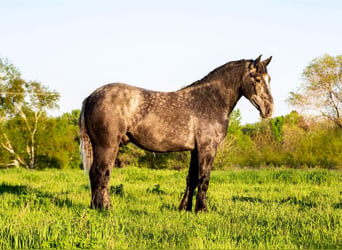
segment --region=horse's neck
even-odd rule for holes
[[[240,89],[240,82],[235,81],[237,80],[230,79],[232,80],[229,80],[223,84],[225,86],[223,92],[227,101],[227,107],[229,114],[231,113],[240,99],[242,95]]]
[[[207,94],[210,99],[212,94],[217,96],[212,96],[213,99],[218,100],[219,103],[217,103],[221,108],[229,116],[232,111],[241,97],[241,94],[239,90],[239,83],[231,79],[212,79],[207,81],[198,81],[191,85],[178,91],[178,92],[182,93],[194,93],[201,96]]]

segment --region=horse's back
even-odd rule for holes
[[[147,90],[140,89],[127,84],[119,83],[112,83],[103,86],[97,89],[88,97],[87,104],[87,108],[88,112],[100,113],[105,116],[110,114],[123,115],[128,115],[134,112],[137,107],[139,103],[143,98],[143,93]]]

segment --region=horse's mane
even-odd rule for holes
[[[226,72],[230,71],[235,69],[240,69],[241,65],[245,65],[246,61],[250,62],[253,60],[245,60],[243,59],[241,60],[229,62],[221,66],[220,66],[213,70],[200,80],[198,80],[189,85],[182,88],[183,89],[185,89],[193,86],[198,85],[209,82],[212,80],[223,77]],[[236,67],[238,66],[240,66],[239,68]]]

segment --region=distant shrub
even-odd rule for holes
[[[263,167],[267,166],[274,167],[278,167],[285,166],[293,168],[312,168],[316,167],[330,169],[342,169],[342,131],[339,127],[334,126],[328,121],[307,121],[296,112],[292,112],[288,115],[274,118],[268,121],[264,121],[253,124],[242,125],[235,126],[234,130],[229,132],[227,137],[218,150],[218,156],[214,166],[217,168],[222,168],[234,166],[249,167]]]

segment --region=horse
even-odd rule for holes
[[[105,85],[97,89],[83,101],[79,122],[82,160],[84,169],[89,171],[91,190],[91,208],[100,209],[108,209],[111,205],[108,187],[112,169],[114,165],[120,145],[131,142],[143,149],[154,152],[170,152],[191,151],[191,158],[186,183],[186,188],[179,207],[180,210],[192,211],[192,203],[194,191],[198,187],[196,201],[195,212],[207,211],[206,196],[213,162],[216,154],[217,148],[226,136],[230,115],[238,101],[243,95],[259,110],[261,118],[268,118],[272,116],[273,110],[273,99],[270,89],[270,77],[267,72],[267,66],[273,57],[261,61],[261,54],[257,59],[232,61],[225,64],[215,69],[203,78],[175,92],[160,92],[148,90],[121,83],[114,83]]]

